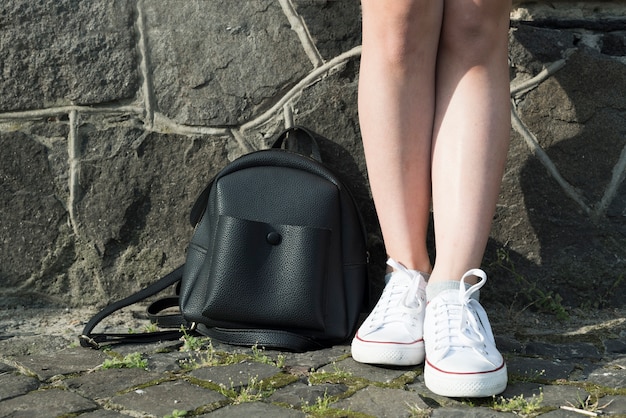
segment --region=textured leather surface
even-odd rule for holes
[[[223,215],[219,217],[210,275],[211,279],[206,293],[206,306],[202,315],[217,321],[232,321],[260,327],[300,328],[323,331],[324,327],[324,310],[327,260],[331,234],[331,230],[302,226],[280,225],[239,219]],[[267,235],[275,231],[283,237],[279,244],[273,245],[267,241]]]
[[[367,253],[362,222],[352,197],[336,176],[318,161],[289,151],[270,149],[245,155],[228,165],[215,178],[203,205],[205,209],[190,243],[181,286],[181,310],[187,320],[219,328],[222,336],[229,335],[226,342],[245,341],[253,334],[258,341],[263,334],[266,346],[302,351],[302,341],[315,341],[311,349],[348,339],[354,331],[365,295]],[[294,334],[295,340],[283,336]],[[297,339],[299,347],[292,347]]]

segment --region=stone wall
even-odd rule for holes
[[[358,1],[268,0],[241,1],[175,0],[8,0],[0,4],[0,237],[0,306],[12,303],[50,303],[65,306],[100,305],[135,291],[182,263],[192,229],[187,220],[190,206],[207,181],[228,162],[245,153],[266,147],[271,137],[291,122],[306,125],[334,141],[322,143],[324,159],[351,182],[370,230],[372,297],[380,290],[384,250],[367,184],[357,117],[356,96],[360,50],[360,9]],[[495,222],[484,265],[493,279],[484,297],[517,310],[529,304],[552,311],[560,305],[588,308],[622,305],[626,272],[626,96],[626,6],[618,2],[544,2],[515,4],[510,34],[511,87],[513,128],[511,150]]]

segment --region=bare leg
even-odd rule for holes
[[[370,183],[388,255],[409,268],[429,272],[431,268],[426,247],[426,234],[430,208],[431,186],[430,169],[433,123],[435,108],[435,73],[443,7],[443,1],[426,0],[420,1],[395,0],[391,1],[363,0],[363,45],[359,86],[359,115]]]
[[[458,280],[467,270],[480,266],[489,234],[507,153],[510,130],[509,88],[507,52],[510,0],[445,0],[443,22],[437,62],[436,107],[432,161],[433,207],[435,225],[436,261],[429,283],[446,280]]]
[[[485,284],[486,275],[479,268],[488,238],[506,157],[510,129],[507,56],[507,37],[510,0],[392,0],[363,0],[363,48],[359,93],[359,113],[371,187],[389,256],[403,264],[390,261],[395,271],[387,276],[387,283],[380,299],[353,339],[352,354],[356,361],[377,364],[410,365],[426,360],[424,378],[427,388],[446,396],[490,396],[501,392],[507,384],[506,365],[496,346],[486,313],[473,295]],[[424,275],[413,270],[430,271],[425,242],[431,192],[433,200],[437,254],[434,268],[427,287]],[[475,280],[475,275],[484,280],[467,287],[459,280]]]

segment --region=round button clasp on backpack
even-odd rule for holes
[[[267,242],[271,245],[278,245],[280,244],[282,240],[282,236],[277,232],[273,231],[269,233],[268,233],[266,237]]]

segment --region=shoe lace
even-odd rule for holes
[[[491,328],[487,317],[479,302],[471,296],[484,285],[487,278],[485,273],[479,269],[472,269],[463,275],[459,285],[459,295],[458,302],[450,302],[440,303],[437,308],[437,316],[445,318],[447,322],[440,321],[436,323],[437,328],[435,350],[439,352],[439,357],[443,358],[452,348],[469,347],[481,354],[486,354],[486,338],[492,338],[490,332]],[[479,277],[481,280],[466,290],[465,278],[472,275]]]
[[[418,294],[421,282],[424,279],[420,273],[414,270],[410,270],[401,264],[390,258],[386,263],[397,270],[390,276],[381,296],[371,315],[372,319],[370,325],[371,328],[377,328],[385,324],[398,321],[404,322],[407,315],[417,315],[425,308],[424,301]]]

